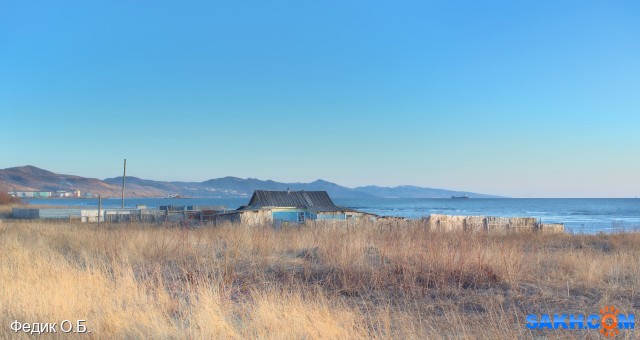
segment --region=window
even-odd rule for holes
[[[298,212],[298,217],[297,219],[299,223],[300,221],[300,223],[305,221],[305,213],[303,212]]]

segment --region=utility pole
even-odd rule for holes
[[[126,159],[124,159],[124,168],[122,182],[122,204],[121,206],[123,210],[125,206],[124,200],[125,190],[125,186],[126,168]]]
[[[101,209],[102,203],[101,199],[101,195],[99,195],[98,198],[98,228],[100,225],[100,221]]]

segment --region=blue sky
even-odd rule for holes
[[[202,1],[60,1],[56,2],[2,1],[0,11],[0,168],[30,164],[58,172],[101,178],[119,176],[122,159],[127,157],[130,175],[159,180],[204,180],[228,175],[285,181],[309,181],[321,178],[347,186],[407,184],[526,197],[632,197],[640,193],[640,4],[636,1],[315,1]]]

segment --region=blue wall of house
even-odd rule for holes
[[[344,220],[346,219],[345,214],[341,213],[326,213],[322,214],[318,214],[317,216],[317,220]]]
[[[272,216],[274,220],[284,222],[301,222],[300,218],[299,213],[304,213],[304,220],[345,220],[346,218],[344,213],[327,213],[317,214],[313,212],[297,209],[298,210],[280,211],[276,211],[272,212]]]
[[[291,211],[278,211],[272,212],[272,216],[274,220],[276,220],[286,222],[298,222],[299,220],[299,215],[298,215],[300,212],[305,213],[305,219],[307,218],[306,213],[302,210],[293,210]]]

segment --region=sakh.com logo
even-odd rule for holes
[[[599,332],[605,336],[612,337],[619,334],[619,330],[634,329],[634,314],[622,314],[613,306],[606,306],[600,310],[600,314],[583,315],[567,314],[544,314],[540,315],[530,314],[526,316],[526,327],[533,330],[534,329],[542,330],[547,329],[551,330],[566,329],[574,330],[587,329],[600,329]]]

